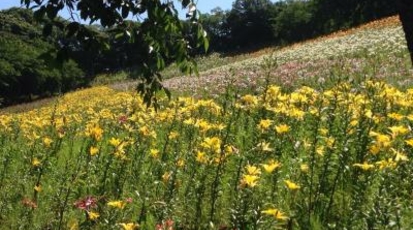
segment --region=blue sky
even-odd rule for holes
[[[197,2],[197,6],[199,10],[203,13],[209,13],[211,9],[212,9],[219,6],[220,7],[224,10],[227,10],[231,8],[233,1],[234,0],[198,0]],[[7,9],[14,6],[20,6],[20,0],[0,0],[0,10]],[[66,12],[62,11],[63,13],[63,17],[66,18],[64,14]],[[181,9],[177,3],[177,9]]]

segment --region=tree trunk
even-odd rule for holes
[[[400,21],[402,22],[403,30],[404,30],[408,48],[410,55],[412,64],[413,66],[413,0],[397,0],[397,2],[399,14]]]

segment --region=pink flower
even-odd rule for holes
[[[88,196],[75,202],[74,205],[78,208],[82,210],[89,210],[91,208],[96,208],[97,206],[97,200],[96,198],[91,196]]]
[[[127,116],[123,115],[121,115],[120,117],[119,115],[118,121],[119,119],[119,123],[124,124],[122,123],[126,123],[128,119]]]

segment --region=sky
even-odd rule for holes
[[[215,8],[218,7],[222,8],[223,10],[227,10],[231,9],[232,5],[232,4],[234,0],[198,0],[196,1],[198,10],[200,10],[202,14],[203,13],[210,13],[210,10]],[[20,7],[20,0],[0,0],[0,10],[7,9],[14,6]],[[63,9],[63,15],[61,15],[65,18],[67,18],[64,11]],[[177,9],[178,9],[182,8],[177,4],[176,5]],[[182,12],[180,13],[183,15],[186,13]]]

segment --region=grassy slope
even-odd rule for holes
[[[409,61],[407,48],[401,26],[397,16],[369,23],[353,29],[342,31],[282,48],[272,47],[264,49],[251,53],[247,53],[235,56],[222,56],[218,54],[213,54],[198,59],[200,76],[185,76],[173,65],[167,68],[163,73],[166,79],[164,84],[176,94],[183,94],[187,95],[215,97],[224,91],[229,86],[240,91],[257,92],[261,91],[266,83],[279,84],[292,89],[302,85],[316,86],[327,81],[330,77],[357,78],[377,78],[382,79],[397,86],[408,87],[412,85],[412,71]],[[134,81],[125,80],[127,74],[121,73],[115,76],[102,76],[97,78],[96,85],[108,83],[115,89],[130,90],[134,88]],[[39,106],[50,104],[51,99],[41,100],[43,101],[15,106],[0,110],[0,112],[13,112],[26,111]],[[119,82],[113,82],[112,78],[116,78]]]
[[[301,85],[315,85],[326,80],[333,75],[340,76],[379,78],[404,87],[411,85],[411,71],[404,35],[398,17],[392,17],[383,20],[377,21],[349,30],[339,32],[279,49],[271,48],[235,57],[220,57],[216,54],[199,60],[199,64],[201,72],[199,77],[188,78],[184,76],[172,78],[164,82],[166,86],[172,89],[188,90],[192,95],[201,92],[218,93],[229,84],[238,89],[243,88],[248,91],[259,89],[265,79],[272,83],[281,84],[287,87],[295,87]]]

